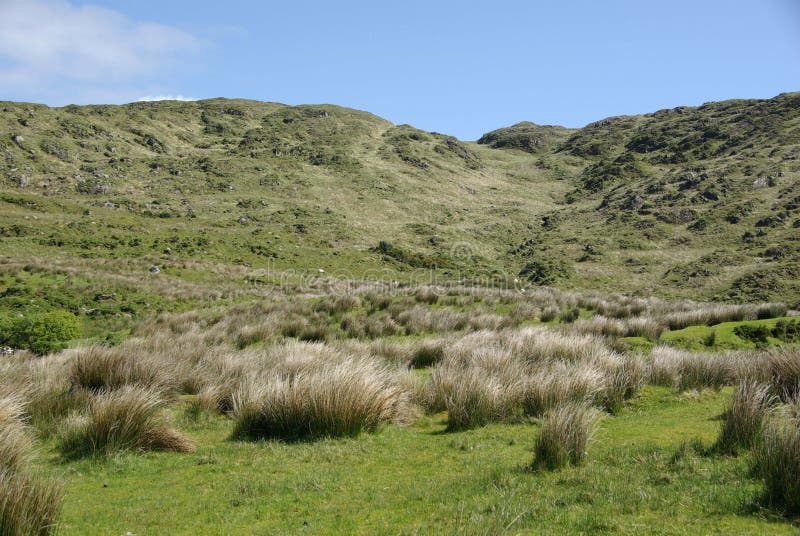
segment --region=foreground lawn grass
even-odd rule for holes
[[[698,438],[709,446],[717,435],[720,415],[731,389],[683,396],[666,389],[649,387],[618,415],[602,419],[584,465],[553,472],[527,470],[538,425],[494,425],[461,433],[445,433],[446,415],[421,418],[412,428],[388,427],[378,434],[349,439],[299,443],[230,441],[231,420],[203,416],[198,424],[186,424],[181,428],[199,447],[193,454],[150,453],[140,456],[125,454],[106,460],[84,460],[62,464],[54,456],[50,471],[67,479],[61,534],[190,534],[369,533],[528,533],[599,532],[681,534],[711,533],[795,533],[790,523],[752,509],[759,485],[748,477],[746,458],[705,458],[690,452],[675,456],[682,443]]]

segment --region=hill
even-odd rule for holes
[[[193,102],[145,102],[122,105],[49,107],[39,104],[0,102],[0,258],[0,284],[5,311],[58,307],[109,318],[147,310],[172,309],[211,298],[242,299],[286,278],[302,284],[304,274],[326,274],[347,278],[481,278],[507,281],[519,276],[537,284],[683,298],[750,301],[800,299],[800,265],[797,261],[799,217],[800,93],[763,100],[736,100],[637,116],[609,118],[577,130],[523,123],[486,134],[477,143],[394,124],[368,113],[329,105],[292,106],[242,100],[216,99]]]

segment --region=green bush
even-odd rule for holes
[[[27,349],[39,354],[57,351],[65,347],[66,342],[79,336],[80,332],[80,322],[76,316],[66,311],[53,311],[26,316],[0,318],[0,344],[20,349]]]
[[[800,341],[800,321],[796,320],[795,321],[787,320],[778,320],[778,321],[772,331],[772,336],[784,342],[789,342],[791,343]]]
[[[742,339],[755,343],[757,345],[763,345],[768,342],[768,338],[772,331],[768,327],[761,325],[757,326],[755,325],[743,324],[734,328],[734,334]]]
[[[562,260],[548,259],[537,259],[529,262],[520,270],[519,276],[524,278],[530,282],[537,285],[551,285],[568,280],[573,276],[572,267]]]

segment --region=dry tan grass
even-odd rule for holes
[[[586,456],[586,448],[592,436],[600,415],[597,410],[583,403],[573,402],[553,408],[542,420],[540,431],[534,447],[534,455],[533,468],[557,469],[569,465],[579,465]]]
[[[233,396],[233,414],[235,421],[234,437],[247,438],[273,437],[290,440],[324,437],[356,436],[363,431],[373,431],[385,423],[406,421],[413,412],[410,394],[397,373],[374,360],[347,357],[337,362],[324,362],[302,370],[293,375],[279,373],[248,379]]]
[[[95,391],[115,389],[127,385],[140,385],[163,391],[174,388],[174,360],[163,360],[155,359],[153,354],[139,348],[134,344],[129,343],[116,347],[93,346],[72,351],[69,374],[70,381],[73,386]]]
[[[685,390],[708,387],[718,389],[725,385],[733,384],[741,374],[740,369],[740,362],[735,353],[727,354],[696,353],[665,346],[658,346],[653,349],[649,365],[648,376],[648,381],[654,384],[675,387]]]
[[[7,470],[18,470],[27,464],[32,445],[32,441],[22,420],[24,413],[23,406],[19,399],[11,398],[0,398],[0,471]]]
[[[63,422],[58,438],[58,445],[61,452],[70,457],[108,453],[125,450],[173,450],[179,452],[188,452],[194,449],[189,441],[164,425],[158,413],[164,402],[157,391],[146,388],[131,386],[125,386],[113,391],[100,393],[93,398],[86,412],[73,414]]]
[[[752,381],[745,381],[736,387],[724,412],[719,436],[715,445],[716,450],[727,453],[735,453],[740,449],[750,448],[758,438],[769,415],[770,411],[776,400],[770,393],[770,386]]]
[[[785,419],[772,419],[764,426],[753,450],[753,468],[764,484],[762,500],[767,506],[776,507],[781,511],[787,514],[794,515],[800,513],[800,429],[795,422]]]
[[[0,536],[45,536],[56,533],[58,516],[60,512],[63,495],[62,486],[58,483],[22,472],[17,472],[0,468]]]

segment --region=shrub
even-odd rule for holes
[[[193,450],[191,443],[177,432],[165,426],[157,414],[164,402],[155,390],[140,387],[126,386],[114,391],[101,393],[92,400],[86,413],[72,415],[63,422],[58,439],[58,447],[63,454],[70,457],[108,453],[126,450],[164,450],[180,452],[189,452]]]
[[[734,454],[741,448],[747,449],[752,446],[760,434],[774,399],[770,394],[770,386],[751,381],[746,381],[739,384],[734,391],[723,415],[722,427],[719,436],[715,445],[715,449],[721,452]]]
[[[552,409],[544,418],[534,448],[535,455],[533,463],[534,468],[556,469],[569,465],[579,465],[585,457],[587,445],[593,433],[599,418],[599,411],[585,404],[579,403],[569,403]]]
[[[371,361],[351,358],[338,363],[325,363],[299,373],[292,377],[279,374],[270,377],[253,379],[242,387],[234,396],[233,403],[234,428],[233,437],[253,439],[264,438],[277,438],[292,440],[328,437],[357,436],[363,431],[374,431],[384,423],[404,421],[411,412],[410,393],[402,387],[396,376],[388,368]]]
[[[764,486],[762,499],[768,506],[781,508],[785,513],[794,514],[800,513],[800,428],[794,423],[783,420],[776,420],[765,424],[760,440],[756,442],[753,455],[753,469],[763,482]]]
[[[800,321],[796,320],[793,321],[780,319],[777,322],[771,333],[772,336],[784,342],[793,343],[800,341]]]
[[[573,276],[573,271],[571,266],[567,263],[561,260],[555,259],[539,259],[528,262],[520,271],[519,276],[536,285],[551,285],[568,280]]]
[[[66,311],[51,311],[43,313],[9,319],[0,322],[0,344],[22,349],[28,349],[38,354],[43,354],[63,349],[68,341],[77,337],[80,332],[80,322],[76,316]]]
[[[63,495],[61,485],[26,473],[0,469],[0,536],[45,536],[56,532],[56,525]]]
[[[767,326],[744,324],[734,327],[734,334],[743,339],[754,343],[759,346],[764,345],[768,342],[768,338],[771,334],[771,330]]]

